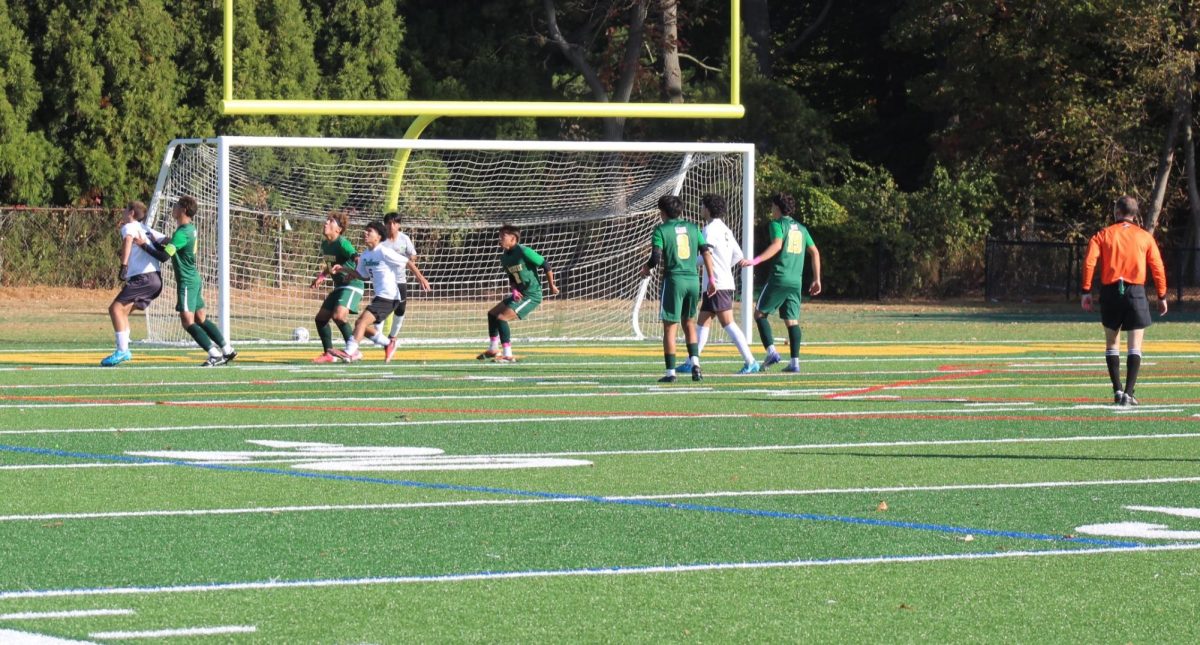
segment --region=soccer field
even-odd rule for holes
[[[518,365],[478,364],[478,347],[403,348],[389,366],[374,349],[360,365],[311,365],[312,350],[245,347],[234,365],[204,371],[199,351],[135,348],[136,361],[112,370],[93,367],[109,348],[3,349],[0,361],[0,642],[123,641],[353,643],[464,641],[1198,642],[1195,608],[1200,597],[1200,324],[1175,320],[1150,329],[1135,408],[1112,407],[1098,324],[1042,317],[943,313],[822,317],[819,309],[802,353],[803,374],[731,375],[741,363],[727,344],[705,352],[706,380],[662,386],[658,344],[518,346]]]

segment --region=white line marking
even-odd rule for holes
[[[0,629],[0,643],[7,645],[95,645],[88,641],[68,640],[44,635],[4,629]]]
[[[977,553],[831,559],[651,566],[639,567],[551,570],[393,577],[284,581],[270,581],[160,587],[133,587],[20,591],[0,592],[0,600],[55,597],[129,595],[282,589],[289,588],[317,588],[409,584],[444,583],[514,579],[586,576],[606,576],[734,570],[751,570],[856,565],[893,564],[964,560],[982,560],[1031,557],[1067,556],[1168,551],[1187,551],[1200,549],[1200,543],[1133,547],[1113,547]]]
[[[109,640],[177,637],[218,635],[240,633],[255,633],[257,630],[256,626],[223,626],[188,628],[154,630],[150,631],[121,631],[99,632],[90,633],[89,638],[104,640]]]
[[[27,620],[62,619],[107,616],[123,616],[134,615],[136,611],[129,609],[93,609],[91,610],[77,610],[42,612],[31,612],[0,614],[0,620]]]
[[[37,464],[0,465],[0,471],[7,470],[33,470],[56,469],[77,469],[100,468],[114,468],[147,467],[165,465],[158,463],[125,463],[99,462],[97,463]]]
[[[487,499],[440,502],[385,503],[377,504],[328,505],[129,511],[0,516],[0,522],[105,519],[121,519],[153,517],[298,513],[313,512],[394,510],[487,506],[499,506],[582,502],[582,498],[551,498],[547,499]],[[963,484],[825,489],[727,491],[626,496],[606,496],[605,500],[650,500],[834,495],[843,494],[887,493],[1059,488],[1186,483],[1200,483],[1200,477],[1170,477],[1170,478],[1034,482],[983,484]],[[1144,510],[1140,507],[1126,507],[1136,510]]]

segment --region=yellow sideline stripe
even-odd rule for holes
[[[1016,344],[951,344],[917,343],[869,345],[846,344],[804,345],[802,356],[849,357],[1007,356],[1012,357],[1034,354],[1061,353],[1085,354],[1102,352],[1102,340],[1097,342],[1065,341],[1060,343]],[[518,348],[518,356],[527,360],[540,357],[563,356],[594,358],[656,358],[661,356],[661,347],[656,343],[641,345],[615,345],[527,346]],[[0,353],[0,364],[61,365],[97,365],[108,352],[87,353],[46,351]],[[472,361],[480,349],[427,347],[399,348],[394,360],[409,363],[419,363],[423,361]],[[238,362],[273,363],[302,363],[314,357],[318,352],[311,348],[247,348],[239,350]],[[158,350],[151,353],[135,350],[135,364],[172,364],[189,365],[202,363],[205,355],[197,351],[169,352]],[[1144,348],[1147,353],[1200,353],[1200,341],[1147,341]],[[737,356],[735,348],[726,344],[706,347],[705,355],[726,358]],[[369,362],[382,362],[382,351],[364,348],[365,360]]]

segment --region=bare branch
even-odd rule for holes
[[[594,98],[600,102],[608,102],[609,98],[607,92],[596,71],[587,61],[582,47],[578,45],[567,41],[560,30],[557,19],[557,12],[554,0],[543,0],[543,4],[550,36],[549,41],[554,43],[565,57],[571,62],[584,78],[593,93]]]
[[[797,38],[786,44],[780,50],[780,55],[786,55],[792,53],[815,35],[829,15],[831,8],[833,4],[833,0],[827,0],[819,15]]]

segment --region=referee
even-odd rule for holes
[[[1164,316],[1168,310],[1165,270],[1159,249],[1152,235],[1135,224],[1139,206],[1134,198],[1123,195],[1114,205],[1115,223],[1103,229],[1091,238],[1083,265],[1081,308],[1090,313],[1093,309],[1092,285],[1094,273],[1099,262],[1101,283],[1100,296],[1101,321],[1105,330],[1106,340],[1105,358],[1114,393],[1114,403],[1124,406],[1138,406],[1134,391],[1142,356],[1141,348],[1144,330],[1152,324],[1145,288],[1148,266],[1157,290],[1159,315]],[[1120,330],[1127,331],[1128,354],[1126,383],[1123,388],[1120,379]]]

